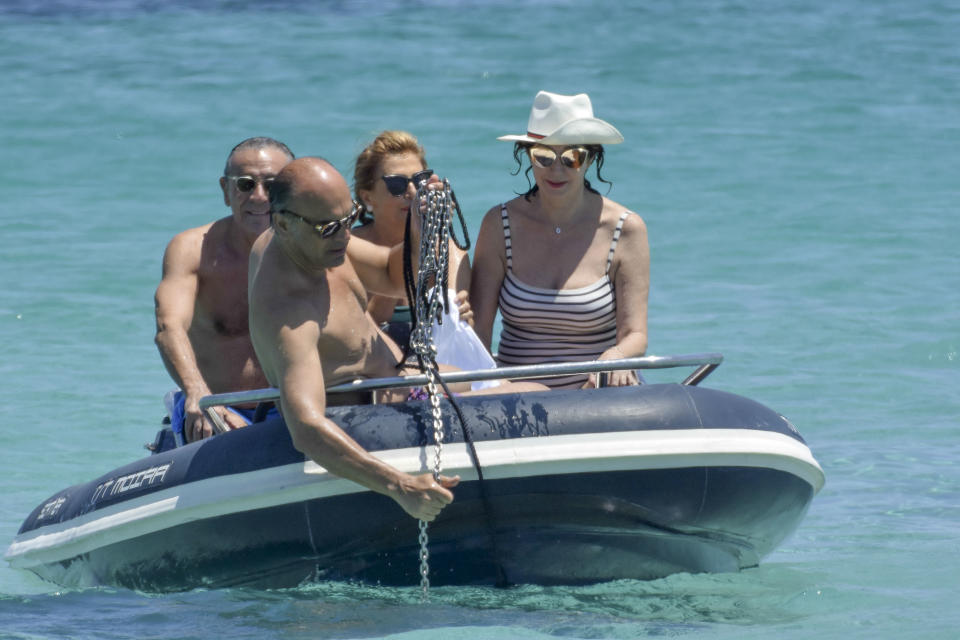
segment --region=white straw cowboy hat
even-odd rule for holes
[[[523,135],[509,135],[498,137],[498,140],[537,143],[549,145],[587,144],[617,144],[623,142],[623,137],[617,129],[603,120],[594,117],[591,102],[586,93],[570,96],[541,91],[535,97],[528,122],[527,133]]]

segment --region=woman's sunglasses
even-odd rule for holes
[[[274,181],[274,177],[264,178],[259,180],[253,177],[243,175],[241,176],[225,176],[226,179],[234,181],[238,190],[243,193],[247,193],[251,192],[255,189],[258,182],[262,183],[265,191],[269,189],[270,184]]]
[[[408,184],[412,182],[415,188],[422,182],[430,178],[433,172],[428,168],[414,174],[409,178],[402,175],[384,175],[382,178],[390,194],[397,197],[403,196],[407,189]]]
[[[563,165],[572,169],[579,169],[586,161],[589,155],[589,151],[583,147],[568,147],[559,153],[550,147],[541,145],[535,145],[529,148],[529,154],[532,162],[541,168],[550,168],[559,157]]]
[[[297,218],[312,228],[321,238],[326,239],[331,237],[337,233],[343,228],[349,228],[356,220],[359,216],[362,208],[354,201],[352,211],[346,216],[338,220],[328,222],[319,224],[311,221],[293,211],[286,209],[279,210],[278,213],[282,213],[290,215]]]

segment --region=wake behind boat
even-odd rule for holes
[[[534,375],[555,369],[561,372],[697,366],[682,383],[457,398],[467,426],[465,432],[444,400],[443,473],[462,476],[453,501],[429,527],[430,581],[434,584],[578,584],[619,579],[652,579],[678,572],[724,572],[754,566],[797,527],[825,476],[800,435],[786,418],[749,398],[696,386],[723,358],[709,354],[529,367],[444,375],[445,380]],[[154,591],[233,586],[288,587],[314,580],[350,580],[393,585],[414,585],[420,581],[417,524],[390,499],[328,473],[294,449],[282,419],[276,418],[180,447],[166,428],[157,435],[154,454],[51,496],[29,515],[5,555],[12,566],[29,570],[50,581],[71,586],[105,584]],[[416,401],[396,404],[330,407],[327,414],[364,448],[398,468],[413,473],[428,471],[433,451],[429,402]],[[203,406],[277,397],[274,390],[209,397]],[[378,388],[399,384],[394,379],[339,386],[339,390]]]

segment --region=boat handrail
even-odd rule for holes
[[[503,379],[524,379],[546,377],[577,373],[591,373],[630,369],[659,369],[683,367],[697,367],[694,371],[681,382],[685,385],[697,385],[722,363],[724,357],[718,353],[667,356],[645,356],[612,360],[539,364],[476,370],[444,372],[439,376],[448,384],[453,383]],[[220,417],[212,408],[218,406],[274,401],[280,398],[280,392],[275,387],[253,390],[213,394],[202,398],[199,402],[200,409],[206,412],[218,430],[227,431]],[[428,384],[427,375],[413,375],[357,380],[328,387],[325,392],[332,393],[370,391]]]

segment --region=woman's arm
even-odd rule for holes
[[[477,238],[470,287],[470,300],[473,310],[475,331],[487,348],[491,349],[493,326],[498,307],[499,292],[506,273],[505,246],[500,213],[500,206],[495,206],[485,215]]]
[[[625,219],[611,269],[617,303],[617,343],[600,355],[599,360],[615,359],[642,356],[647,352],[647,311],[649,288],[649,274],[650,260],[647,231],[644,221],[639,215],[631,214]],[[636,385],[637,379],[634,371],[611,371],[609,381],[610,386]],[[586,386],[596,386],[596,375],[592,373]]]
[[[471,279],[471,271],[470,258],[466,251],[459,249],[451,239],[449,247],[449,254],[448,273],[449,285],[456,293],[456,303],[460,319],[466,322],[472,327],[474,326],[474,318],[472,309],[469,299],[469,294]]]

